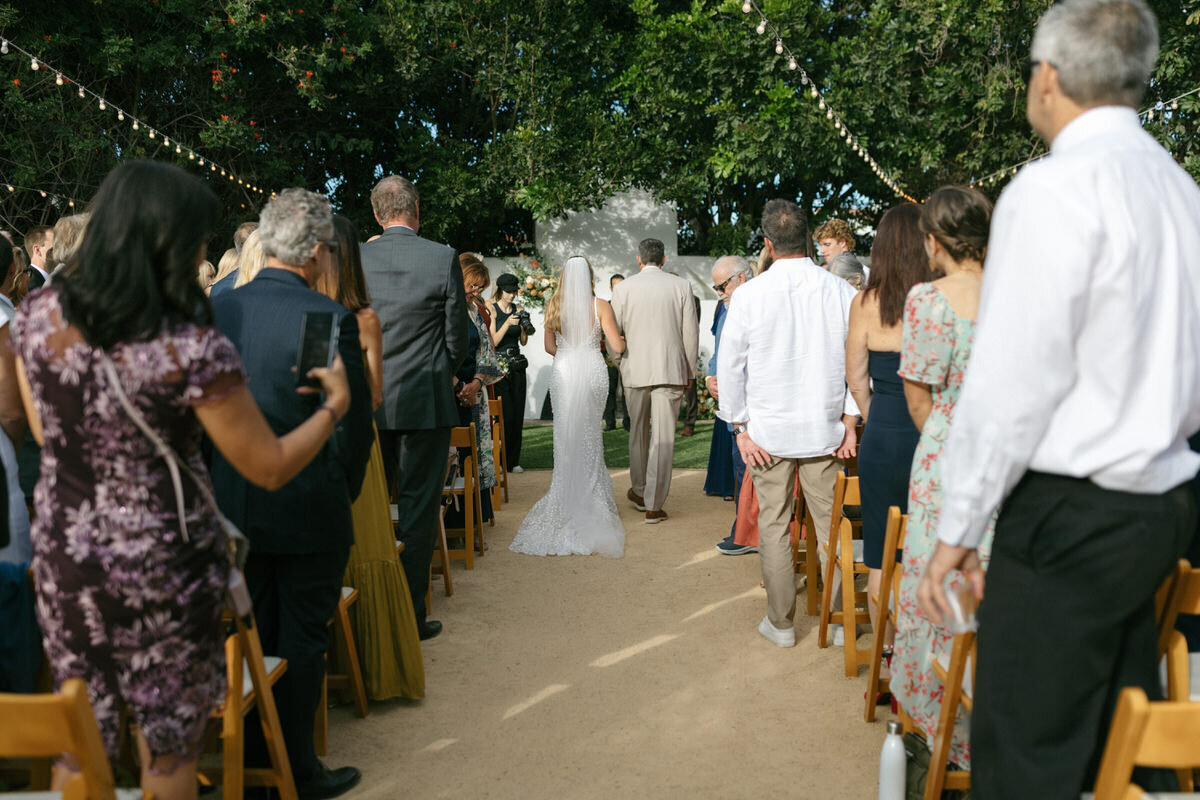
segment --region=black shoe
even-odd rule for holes
[[[443,627],[441,622],[436,620],[426,620],[423,622],[418,623],[419,640],[424,641],[436,637],[442,632]]]
[[[298,781],[296,786],[298,795],[300,800],[324,800],[340,796],[356,786],[360,781],[362,776],[361,771],[354,767],[344,767],[332,770],[319,763],[319,770],[310,777],[303,781]]]

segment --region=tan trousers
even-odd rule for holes
[[[832,456],[798,459],[783,459],[774,457],[766,467],[747,466],[755,486],[759,507],[759,549],[763,579],[768,599],[768,617],[775,628],[788,629],[793,627],[796,604],[796,585],[789,528],[794,508],[794,487],[797,474],[805,499],[812,514],[819,546],[821,574],[825,573],[836,474],[843,468],[842,462]],[[833,596],[840,600],[840,574],[834,573]]]
[[[626,388],[626,409],[631,423],[629,439],[630,474],[633,491],[644,498],[646,509],[653,511],[661,510],[669,492],[672,476],[676,421],[684,390],[683,386],[657,385],[648,387]]]

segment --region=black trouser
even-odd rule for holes
[[[978,658],[971,729],[973,798],[1074,798],[1092,788],[1118,694],[1124,686],[1140,686],[1151,700],[1162,699],[1157,660],[1153,595],[1187,545],[1194,530],[1196,509],[1188,484],[1161,495],[1137,495],[1103,489],[1088,480],[1028,472],[1005,501],[998,522],[979,615]],[[1137,782],[1149,790],[1169,789],[1175,780],[1168,772],[1142,775]]]
[[[421,430],[379,430],[381,448],[389,488],[395,480],[397,488],[395,498],[398,510],[397,538],[406,545],[401,558],[409,586],[418,624],[426,619],[425,595],[429,584],[429,570],[437,535],[442,486],[450,440],[450,427]]]
[[[526,370],[512,370],[505,378],[495,384],[496,394],[503,402],[503,415],[505,435],[504,444],[507,468],[510,472],[513,467],[520,465],[521,450],[523,435],[524,414],[527,386]]]
[[[246,564],[245,573],[264,654],[287,659],[287,670],[275,685],[273,694],[291,767],[296,780],[302,782],[313,776],[318,764],[313,742],[314,722],[326,666],[325,654],[329,646],[329,623],[338,603],[349,553],[348,549],[314,554],[276,554],[251,552]],[[267,764],[265,744],[257,716],[246,724],[247,763]]]

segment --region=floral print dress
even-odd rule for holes
[[[949,657],[952,634],[927,620],[917,603],[916,590],[937,542],[937,530],[942,501],[941,456],[971,353],[975,322],[958,317],[941,291],[933,283],[922,283],[911,288],[905,305],[900,377],[931,386],[933,407],[923,427],[912,463],[902,573],[897,601],[897,626],[892,664],[891,692],[931,744],[938,725],[943,687],[930,666],[935,653]],[[950,752],[950,761],[967,770],[970,764],[969,733],[964,711],[960,708]],[[994,518],[978,550],[985,565],[991,550]],[[965,580],[961,572],[954,573],[954,585],[962,585]]]
[[[194,756],[210,713],[223,698],[226,687],[221,613],[228,572],[225,532],[186,474],[182,476],[188,537],[184,542],[178,523],[176,496],[166,463],[124,410],[108,383],[99,352],[64,320],[57,290],[49,287],[26,298],[13,325],[13,337],[29,380],[44,439],[32,532],[38,619],[56,688],[72,676],[85,679],[109,758],[117,756],[120,706],[127,703],[154,756]],[[198,448],[202,430],[192,407],[227,396],[247,381],[233,344],[213,328],[178,324],[148,341],[117,345],[109,350],[124,390],[148,422],[198,475],[208,476]]]

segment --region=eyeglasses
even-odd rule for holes
[[[712,287],[717,294],[722,294],[725,288],[733,279],[736,275],[731,276],[725,281],[720,284],[714,284]]]
[[[1027,87],[1030,83],[1034,68],[1043,63],[1053,68],[1057,69],[1057,65],[1052,62],[1045,59],[1034,59],[1030,58],[1022,66],[1021,78]]]

